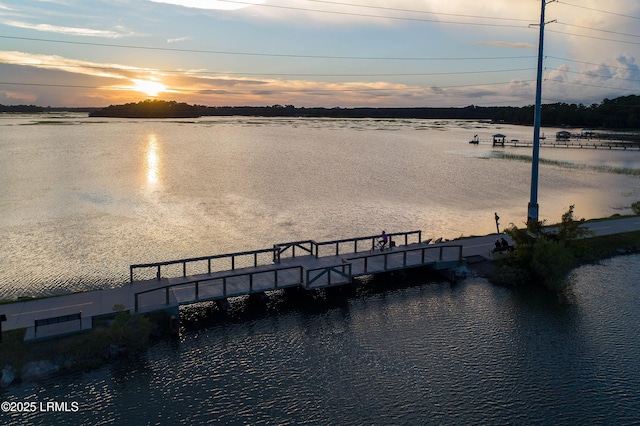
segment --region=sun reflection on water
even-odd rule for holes
[[[149,135],[147,151],[146,155],[147,169],[146,178],[147,176],[147,183],[150,185],[156,185],[159,181],[159,167],[160,159],[157,138],[155,134]]]

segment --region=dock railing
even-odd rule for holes
[[[462,261],[462,245],[435,245],[433,246],[427,246],[417,247],[413,249],[406,249],[395,252],[391,250],[379,251],[363,256],[359,256],[347,259],[354,266],[359,265],[362,269],[361,274],[373,273],[424,265],[430,262],[442,262],[448,260]],[[382,259],[382,266],[377,261],[375,266],[370,269],[370,262],[375,259]],[[436,255],[429,255],[433,253]]]
[[[312,255],[317,257],[318,249],[318,243],[312,240],[304,240],[300,241],[277,244],[274,245],[273,252],[274,256],[273,261],[275,263],[280,263],[281,259],[287,255],[292,258],[296,258],[296,247],[298,250],[298,255],[302,251],[303,255]]]
[[[376,242],[380,239],[380,235],[374,235],[372,236],[360,237],[318,242],[311,240],[305,240],[278,244],[274,245],[274,263],[279,263],[283,257],[290,257],[294,258],[301,255],[311,255],[317,258],[327,256],[357,253],[370,250],[376,247]],[[388,246],[391,246],[391,242],[399,243],[405,245],[413,243],[420,243],[422,240],[422,231],[418,231],[400,232],[387,234],[389,241]]]
[[[168,306],[172,303],[170,295],[171,289],[193,287],[193,299],[190,303],[209,300],[220,299],[269,290],[275,290],[286,287],[302,285],[304,281],[304,269],[300,266],[287,266],[261,271],[256,271],[232,274],[228,274],[212,278],[198,279],[164,286],[138,292],[134,294],[134,306],[135,312],[139,312],[140,308],[140,297],[147,294],[156,293],[165,293],[161,305]],[[229,291],[229,280],[247,277],[246,283],[247,289],[241,290],[236,293]],[[208,285],[220,285],[221,291],[220,295],[202,297],[202,287]],[[257,289],[254,285],[259,275],[267,275],[272,276],[271,283],[267,288],[261,287]],[[293,271],[297,280],[290,282],[282,282],[287,277],[292,275],[285,273]]]
[[[147,270],[153,270],[156,274],[142,279],[150,279],[155,278],[159,280],[165,275],[168,277],[176,277],[180,276],[185,277],[198,274],[210,274],[214,272],[230,270],[232,271],[244,267],[254,267],[271,264],[276,256],[274,247],[269,249],[265,249],[209,256],[143,264],[138,264],[130,265],[130,281],[134,282],[134,275],[136,271]]]
[[[229,270],[234,271],[239,268],[260,266],[272,264],[279,264],[283,258],[311,255],[317,258],[326,256],[357,253],[371,250],[376,247],[376,243],[380,238],[380,234],[371,236],[360,237],[320,242],[305,240],[287,243],[275,244],[273,248],[209,256],[142,264],[130,265],[130,282],[154,279],[159,280],[163,277],[172,278],[183,277]],[[389,239],[388,247],[392,248],[393,244],[406,245],[422,242],[422,231],[399,232],[387,234]],[[141,279],[135,274],[144,276]]]

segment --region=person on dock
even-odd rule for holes
[[[502,237],[501,240],[500,245],[501,243],[501,247],[505,249],[509,247],[509,243],[506,241],[504,237]],[[498,242],[496,240],[496,246]]]
[[[383,230],[378,243],[381,251],[382,250],[386,247],[386,246],[388,242],[388,237],[385,231]]]

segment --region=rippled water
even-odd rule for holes
[[[446,120],[365,120],[230,118],[207,118],[196,120],[141,120],[91,119],[79,114],[23,115],[0,115],[0,230],[3,239],[0,248],[0,298],[57,293],[121,285],[127,281],[130,264],[265,248],[277,243],[305,239],[326,240],[396,231],[423,230],[425,238],[446,238],[491,233],[495,228],[493,212],[499,211],[503,225],[524,223],[530,188],[530,165],[519,157],[530,155],[529,149],[494,149],[489,145],[472,146],[467,143],[476,133],[485,140],[498,131],[518,140],[531,139],[532,128]],[[539,196],[541,217],[556,222],[571,203],[576,205],[576,216],[590,218],[630,212],[631,203],[640,199],[640,152],[543,149]]]
[[[637,424],[640,414],[640,342],[637,325],[640,314],[640,256],[633,255],[579,268],[572,275],[570,288],[563,296],[534,290],[497,287],[480,278],[468,278],[454,285],[417,273],[378,278],[350,294],[327,295],[319,292],[313,299],[291,300],[282,295],[273,298],[265,308],[249,308],[244,301],[236,301],[229,315],[192,310],[183,312],[188,324],[179,341],[163,341],[153,347],[143,359],[110,365],[95,371],[35,384],[28,383],[0,392],[0,399],[14,401],[78,401],[79,413],[21,414],[2,418],[34,424],[291,424]]]

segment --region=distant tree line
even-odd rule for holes
[[[591,105],[558,103],[542,105],[541,122],[543,126],[559,127],[564,126],[616,129],[640,129],[640,96],[631,95],[612,99],[605,99],[600,103]],[[534,117],[534,105],[524,107],[508,107],[495,109],[496,114],[491,117],[495,121],[501,121],[509,123],[529,125],[533,123]]]
[[[30,106],[0,106],[0,112],[26,112],[30,113],[69,110],[90,112],[91,117],[158,118],[194,118],[204,116],[233,116],[292,117],[364,118],[394,119],[392,118],[491,120],[495,122],[524,125],[532,125],[534,120],[534,106],[514,107],[481,107],[472,105],[461,108],[436,108],[422,107],[400,108],[330,108],[318,107],[308,108],[289,105],[255,106],[212,106],[192,105],[174,101],[147,100],[139,102],[115,105],[100,109],[80,108],[58,108]],[[591,105],[558,103],[542,105],[541,121],[543,126],[562,126],[619,129],[640,129],[640,96],[631,95],[612,99],[605,99],[600,103]]]
[[[98,109],[94,107],[51,107],[49,106],[45,107],[33,105],[4,105],[0,104],[0,113],[35,113],[70,112],[92,112]]]

